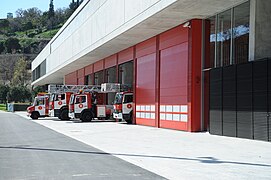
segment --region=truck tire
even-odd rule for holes
[[[110,119],[110,115],[107,115],[105,118],[105,120],[109,120]]]
[[[90,122],[91,121],[93,117],[91,112],[87,111],[88,112],[84,112],[82,116],[82,122]]]
[[[133,113],[131,111],[129,118],[130,119],[126,119],[124,120],[128,123],[126,124],[132,124],[133,122]]]
[[[60,112],[60,116],[59,116],[61,120],[69,120],[70,119],[68,115],[68,109],[64,109]]]
[[[39,117],[39,113],[37,112],[32,112],[30,117],[34,120],[38,119]]]

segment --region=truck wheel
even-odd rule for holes
[[[61,111],[60,114],[60,119],[63,120],[69,120],[70,119],[68,115],[68,109],[65,109]]]
[[[32,112],[31,117],[30,115],[31,118],[36,120],[37,119],[39,118],[39,114],[36,112]]]
[[[129,119],[125,119],[125,120],[127,123],[128,124],[132,124],[133,122],[133,113],[130,113]]]
[[[105,118],[105,120],[109,120],[110,119],[110,115],[107,115]]]
[[[82,117],[82,122],[90,122],[92,119],[92,113],[90,112],[85,112]]]

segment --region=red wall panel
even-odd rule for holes
[[[117,55],[115,54],[109,57],[105,58],[105,67],[104,68],[106,69],[111,67],[116,66],[117,62]]]
[[[189,40],[191,45],[189,50],[190,56],[189,65],[191,73],[190,74],[189,83],[191,86],[190,95],[191,93],[190,110],[191,111],[190,120],[188,126],[188,131],[193,132],[201,131],[201,59],[202,37],[202,20],[191,20],[191,33],[190,40]]]
[[[104,69],[104,60],[101,60],[95,63],[94,64],[94,72],[96,72],[100,71]]]
[[[85,83],[85,77],[80,77],[82,78],[78,78],[78,85],[84,85]]]
[[[65,84],[68,85],[77,85],[77,71],[73,72],[69,74],[65,75]]]
[[[146,114],[150,115],[150,106],[154,106],[155,104],[155,85],[156,55],[155,53],[138,58],[137,61],[137,70],[136,91],[136,95],[137,113],[139,116],[136,117],[136,123],[151,126],[155,126],[155,118],[151,119],[151,117],[147,118]],[[145,115],[143,117],[139,117],[140,113]],[[145,108],[148,106],[149,110]]]
[[[84,68],[77,70],[77,77],[80,78],[84,77],[85,71],[84,73]]]
[[[130,61],[134,59],[133,55],[134,53],[134,48],[132,47],[129,48],[124,50],[118,53],[118,64],[120,64]]]
[[[160,37],[160,41],[159,48],[160,50],[173,46],[183,43],[188,41],[188,38],[189,28],[185,28],[181,25],[179,26],[174,28],[161,34]]]
[[[155,53],[156,51],[156,37],[154,37],[150,39],[136,45],[136,56],[137,58],[140,57],[150,54]]]
[[[160,79],[160,103],[163,104],[187,104],[187,88],[188,66],[188,43],[184,43],[161,51],[161,67],[160,74],[161,72]]]
[[[85,76],[93,73],[93,64],[86,66],[85,69]]]

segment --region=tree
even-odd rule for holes
[[[54,9],[54,7],[53,0],[51,0],[49,5],[48,18],[49,19],[53,18],[55,14]]]
[[[0,54],[4,52],[5,48],[4,43],[3,41],[0,41]]]
[[[49,30],[53,29],[53,28],[55,25],[55,17],[54,19],[55,15],[54,9],[53,0],[51,0],[49,6],[48,16],[47,25],[47,29],[51,29]]]
[[[78,8],[83,1],[83,0],[80,1],[78,0],[76,2],[73,0],[72,1],[69,5],[70,11],[70,15]]]
[[[18,85],[22,86],[27,85],[27,83],[30,79],[30,74],[27,69],[27,65],[28,65],[27,61],[23,58],[20,58],[16,63],[15,65],[13,77],[11,83],[13,86]]]
[[[30,22],[32,26],[33,27],[28,28],[30,29],[32,28],[36,28],[40,25],[41,21],[42,11],[35,7],[34,7],[23,11],[23,15],[24,23],[25,24]]]
[[[19,43],[19,40],[16,38],[9,38],[5,41],[4,45],[8,54],[9,53],[17,52],[21,47]]]
[[[1,31],[5,31],[6,32],[9,28],[9,21],[6,19],[0,19],[0,29]]]
[[[9,86],[0,84],[0,103],[6,103],[7,97],[7,95],[9,91]]]
[[[7,98],[9,102],[16,102],[14,103],[20,102],[24,102],[28,100],[28,101],[31,100],[31,93],[29,89],[25,86],[12,86],[9,91],[7,95]]]
[[[47,91],[45,90],[47,89],[43,86],[37,86],[33,88],[32,89],[32,98],[36,97],[38,93],[43,92]]]

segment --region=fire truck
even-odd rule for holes
[[[57,117],[62,120],[68,120],[70,119],[68,113],[69,115],[69,106],[70,98],[72,94],[77,93],[81,90],[82,90],[90,88],[90,86],[86,85],[49,85],[48,88],[48,93],[52,94],[51,95],[50,97],[49,108],[49,115],[52,117]]]
[[[29,116],[33,119],[37,119],[40,117],[57,117],[62,120],[67,120],[69,119],[68,112],[69,112],[68,108],[70,97],[73,94],[78,92],[83,89],[87,89],[90,87],[86,85],[57,85],[53,84],[48,86],[48,93],[40,93],[35,97],[33,105],[27,108],[28,116]]]
[[[40,117],[49,117],[49,102],[50,94],[46,93],[39,93],[35,98],[32,106],[29,106],[27,109],[27,115],[31,117],[33,119],[38,119]]]
[[[113,107],[114,106],[113,118],[117,120],[124,120],[129,124],[131,124],[133,121],[133,94],[129,85],[122,84],[116,83],[103,83],[101,89],[104,92],[112,92],[116,93]]]
[[[73,119],[79,119],[83,121],[81,122],[88,122],[94,119],[94,118],[103,119],[109,119],[112,113],[111,114],[111,109],[108,105],[104,105],[104,93],[101,93],[101,89],[100,86],[92,86],[92,88],[86,89],[83,90],[76,94],[72,94],[70,99],[69,110],[69,117]]]

